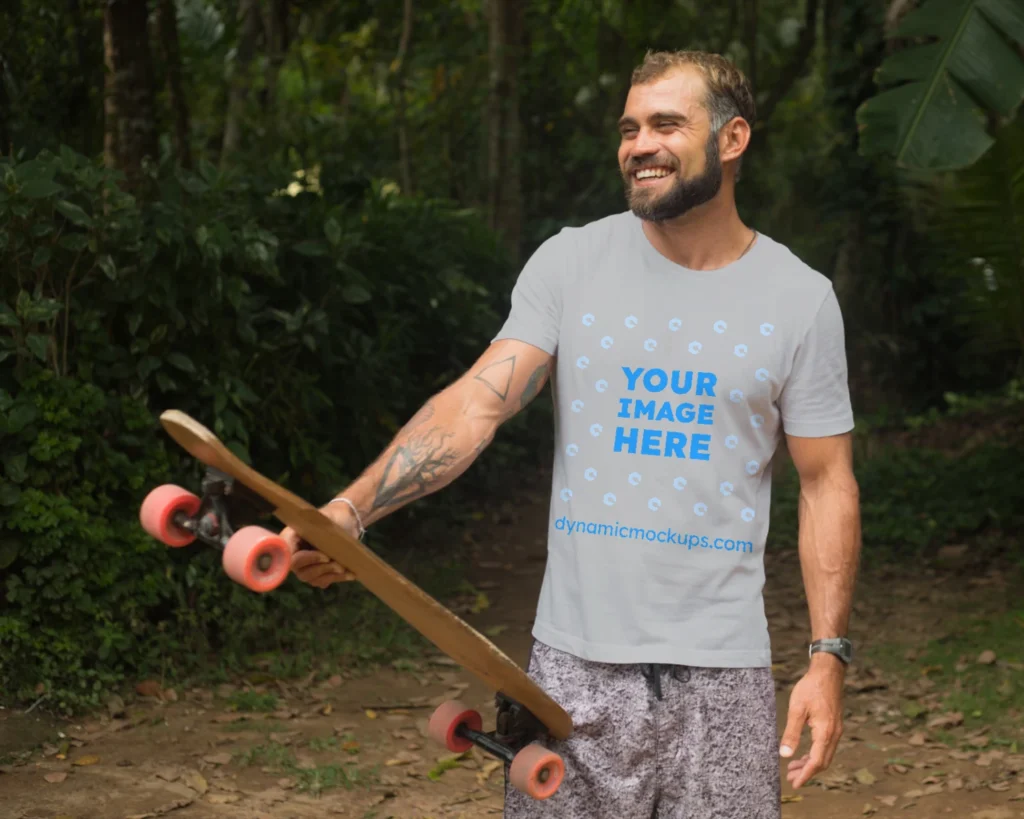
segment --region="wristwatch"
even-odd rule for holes
[[[828,638],[813,641],[809,647],[809,657],[818,652],[829,653],[835,655],[847,666],[853,659],[853,647],[851,641],[846,638]]]

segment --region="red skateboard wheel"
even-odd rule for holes
[[[139,513],[140,522],[145,531],[168,546],[177,547],[187,546],[195,540],[195,535],[175,525],[174,518],[178,512],[183,512],[190,517],[195,515],[201,504],[200,498],[180,486],[168,484],[153,489],[144,500]]]
[[[548,799],[556,793],[564,778],[565,766],[561,757],[537,743],[532,743],[521,750],[515,757],[509,770],[509,780],[514,787],[531,797],[538,800]]]
[[[290,570],[291,553],[286,543],[276,534],[257,526],[247,526],[235,532],[228,541],[222,556],[222,566],[230,578],[253,591],[264,593],[273,590],[284,582]]]
[[[456,735],[456,729],[463,724],[468,728],[478,731],[482,731],[482,718],[480,714],[459,701],[454,700],[443,703],[435,710],[428,723],[428,732],[431,738],[448,748],[451,752],[462,753],[473,747],[473,743],[469,740]]]

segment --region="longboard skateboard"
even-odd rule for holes
[[[497,718],[495,731],[483,733],[481,714],[456,701],[445,702],[431,715],[429,735],[453,752],[464,752],[476,745],[509,765],[509,782],[535,799],[547,799],[555,793],[566,775],[563,760],[540,744],[545,735],[564,740],[573,731],[571,717],[516,664],[485,637],[397,571],[310,504],[258,473],[233,454],[211,431],[181,411],[169,410],[159,416],[163,427],[178,444],[207,467],[200,497],[181,487],[169,484],[157,487],[147,495],[140,510],[140,523],[149,534],[171,547],[186,546],[198,540],[222,550],[222,564],[229,577],[256,592],[270,592],[285,581],[290,571],[290,549],[277,534],[255,525],[238,525],[243,517],[257,518],[270,513],[295,530],[301,538],[354,573],[358,581],[437,647],[496,693]]]

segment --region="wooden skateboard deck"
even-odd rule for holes
[[[200,462],[230,476],[271,505],[274,516],[293,529],[307,542],[354,573],[358,581],[443,652],[493,690],[526,707],[556,739],[567,739],[573,728],[570,716],[514,662],[484,636],[414,584],[313,506],[251,468],[237,457],[207,428],[183,412],[170,410],[160,414],[161,423],[174,440]]]

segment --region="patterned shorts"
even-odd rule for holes
[[[721,669],[674,666],[619,665],[588,662],[535,641],[528,669],[531,676],[571,714],[575,732],[566,742],[552,741],[547,747],[561,755],[566,765],[566,776],[558,792],[548,800],[536,801],[506,784],[504,817],[510,819],[781,819],[781,793],[774,684],[769,668],[737,668]]]

